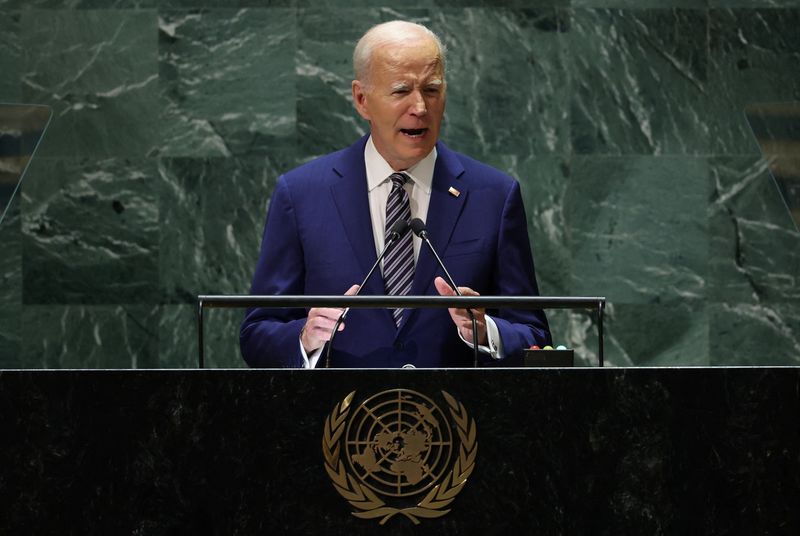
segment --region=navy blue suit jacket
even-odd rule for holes
[[[251,290],[253,295],[342,295],[351,285],[360,283],[377,258],[371,224],[364,156],[366,136],[350,147],[312,161],[280,177],[270,203],[262,244]],[[490,167],[452,151],[439,142],[426,225],[433,244],[458,285],[470,287],[483,295],[517,296],[538,294],[524,211],[518,182]],[[462,342],[446,309],[407,309],[398,330],[389,309],[351,309],[344,329],[334,339],[331,367],[400,367],[407,363],[419,367],[456,367],[472,365],[472,350]],[[248,311],[240,332],[241,351],[248,365],[255,367],[302,367],[299,338],[307,310],[257,308]],[[495,364],[520,364],[523,348],[551,343],[547,322],[542,311],[509,310],[488,311],[497,324],[507,358]],[[423,245],[418,256],[411,295],[438,295],[433,283],[435,276],[443,275],[432,254]],[[386,292],[378,270],[359,293],[363,295],[382,295]],[[457,197],[448,192],[451,186],[461,193]],[[492,359],[483,357],[484,365]]]

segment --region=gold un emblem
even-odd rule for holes
[[[446,414],[428,397],[415,391],[404,389],[391,389],[371,396],[356,407],[352,404],[355,391],[347,395],[326,418],[322,443],[325,467],[337,492],[354,507],[353,516],[365,519],[379,519],[381,525],[399,513],[418,525],[420,518],[437,518],[449,513],[448,507],[463,488],[474,468],[477,451],[475,419],[470,419],[463,405],[445,391],[440,391],[448,409]]]

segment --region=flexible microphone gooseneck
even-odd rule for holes
[[[433,254],[438,264],[443,271],[448,281],[448,283],[458,296],[463,296],[429,239],[428,233],[424,222],[418,218],[413,218],[410,223],[411,229],[428,247]],[[467,312],[471,320],[472,326],[473,360],[473,367],[478,368],[478,346],[477,323],[474,315],[470,308],[466,308]]]
[[[389,231],[384,247],[376,261],[371,268],[354,295],[358,295],[365,284],[379,265],[391,246],[401,238],[409,230],[409,223],[402,220],[397,220]],[[325,368],[330,368],[331,352],[333,342],[340,325],[345,319],[350,309],[348,306],[342,312],[338,318],[332,330],[331,335],[327,344],[325,364]]]

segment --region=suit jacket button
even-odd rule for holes
[[[396,341],[394,344],[394,348],[397,350],[403,350],[404,346],[405,346],[403,342],[399,341]]]

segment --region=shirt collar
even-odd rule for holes
[[[371,191],[383,183],[389,180],[389,176],[395,172],[376,149],[371,136],[367,140],[364,152],[368,191]],[[435,162],[437,157],[437,151],[435,145],[431,152],[419,162],[410,168],[403,171],[412,178],[411,179],[415,185],[423,189],[425,193],[429,195],[431,191]]]

